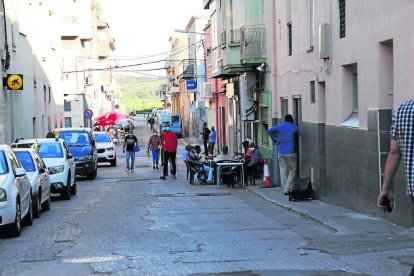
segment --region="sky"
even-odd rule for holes
[[[116,49],[113,55],[120,58],[124,64],[128,62],[134,64],[142,62],[158,60],[166,57],[166,54],[143,59],[141,58],[150,55],[152,56],[167,52],[171,49],[168,39],[172,36],[186,35],[173,32],[176,29],[185,29],[190,20],[193,15],[204,15],[209,12],[203,9],[203,0],[94,0],[100,5],[102,12],[110,27],[110,34],[115,40]],[[159,68],[164,66],[163,62],[145,66],[148,68]],[[162,71],[149,71],[148,74],[165,75]]]

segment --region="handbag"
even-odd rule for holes
[[[139,152],[140,150],[139,144],[138,146],[134,146],[134,152]]]
[[[150,158],[150,151],[148,150],[146,150],[146,157],[149,158]]]

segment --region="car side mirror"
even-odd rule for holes
[[[73,157],[74,156],[70,153],[67,153],[67,159],[72,159]]]
[[[41,173],[45,173],[46,171],[44,168],[40,168],[39,171]]]
[[[24,168],[16,168],[15,172],[15,176],[18,177],[20,177],[26,175],[26,170],[25,172]]]

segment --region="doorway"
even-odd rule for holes
[[[300,132],[300,128],[302,120],[302,109],[301,98],[297,96],[293,96],[293,110],[294,124],[298,125],[299,129],[299,134]],[[295,140],[295,151],[297,154],[297,178],[301,178],[300,177],[301,160],[300,155],[301,143],[301,139],[299,135],[296,135]]]

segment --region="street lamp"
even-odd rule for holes
[[[208,33],[196,32],[183,30],[181,29],[175,29],[174,33],[175,32],[180,33],[188,33],[186,34],[191,33],[203,35],[211,35]]]

